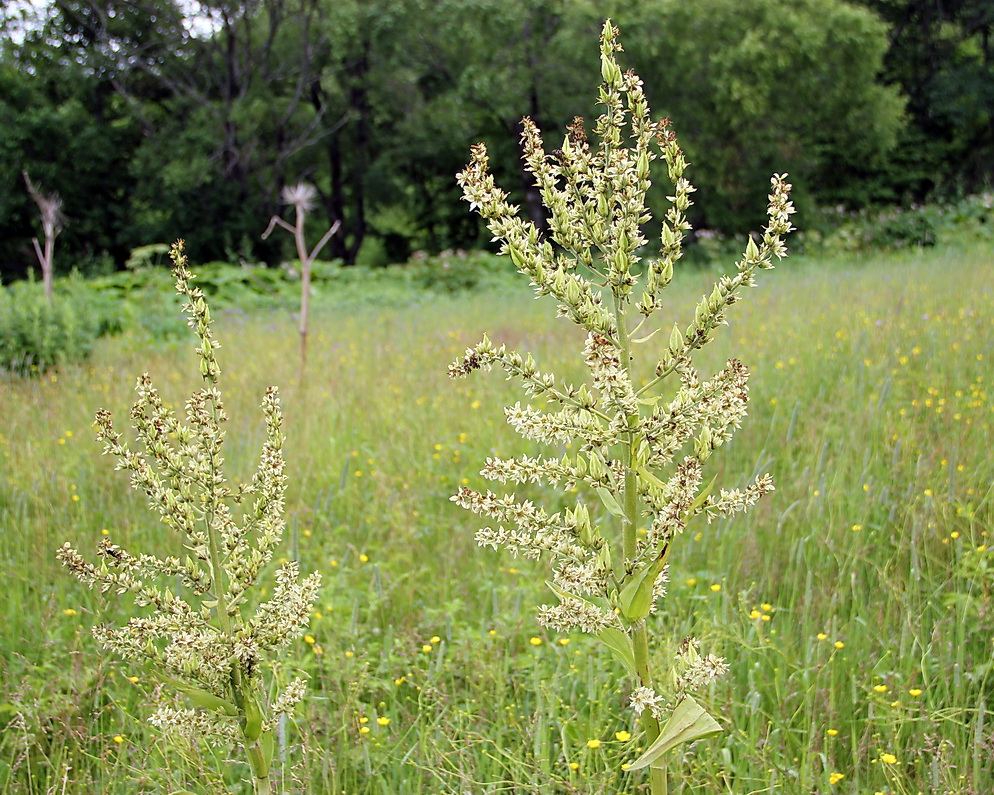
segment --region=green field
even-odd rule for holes
[[[762,277],[706,352],[708,367],[736,355],[753,370],[750,416],[732,443],[712,459],[719,483],[729,489],[769,470],[778,488],[745,517],[689,527],[671,558],[671,587],[652,628],[665,648],[692,634],[729,662],[732,671],[702,698],[727,731],[683,751],[671,766],[672,793],[988,793],[994,791],[994,610],[994,400],[994,250],[953,247],[850,260],[790,260]],[[310,675],[310,693],[288,734],[285,764],[278,766],[279,791],[329,793],[609,793],[628,791],[640,738],[622,697],[627,688],[606,648],[589,638],[549,636],[534,621],[535,606],[548,599],[543,566],[475,547],[476,518],[447,501],[460,484],[485,485],[477,472],[487,456],[537,452],[504,424],[502,408],[524,398],[497,373],[449,382],[446,366],[483,335],[535,354],[541,369],[579,379],[583,337],[544,300],[534,301],[522,278],[520,286],[378,309],[373,303],[321,312],[314,320],[306,393],[297,387],[296,328],[287,313],[218,313],[219,361],[228,414],[227,473],[249,477],[263,430],[258,404],[270,382],[282,386],[290,483],[286,553],[325,578],[311,626],[283,667]],[[166,745],[144,721],[159,694],[147,672],[116,662],[88,634],[94,622],[126,619],[130,603],[88,591],[60,569],[54,551],[68,539],[89,556],[103,534],[131,549],[175,554],[175,543],[93,440],[92,413],[106,406],[124,430],[136,375],[148,370],[166,400],[179,405],[198,383],[192,338],[151,348],[127,336],[103,340],[87,362],[40,378],[0,380],[0,793],[249,792],[242,767],[222,765],[223,751]],[[689,268],[675,279],[659,323],[686,322],[714,274]]]

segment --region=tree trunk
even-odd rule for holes
[[[349,105],[357,114],[355,146],[353,152],[353,164],[350,179],[352,190],[351,200],[353,213],[352,240],[347,249],[346,264],[354,264],[366,234],[365,191],[365,177],[369,159],[370,129],[369,121],[371,113],[367,81],[371,43],[367,37],[362,44],[362,53],[354,62],[348,72],[351,79]]]

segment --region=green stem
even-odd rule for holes
[[[215,442],[207,452],[209,461],[210,483],[205,513],[212,577],[213,594],[216,600],[216,610],[222,632],[229,637],[234,634],[227,599],[218,533],[214,526],[215,510],[218,500],[216,463],[219,457],[218,446]],[[262,747],[258,740],[243,743],[253,775],[254,788],[257,795],[270,795],[269,769]],[[247,714],[246,700],[252,698],[251,693],[246,693],[238,662],[232,664],[230,672],[234,701],[244,719]],[[211,398],[211,410],[214,427],[219,426],[216,400]]]
[[[624,517],[622,525],[623,555],[625,560],[633,562],[637,549],[637,526],[638,500],[636,476],[632,465],[635,453],[635,429],[640,417],[636,414],[627,416],[627,423],[630,430],[624,481],[623,501]],[[631,348],[626,325],[626,320],[622,298],[615,292],[613,294],[615,315],[622,366],[630,378],[631,370]]]
[[[260,742],[257,740],[250,743],[246,742],[244,746],[253,772],[253,783],[255,795],[269,795],[273,792],[264,753]]]
[[[639,397],[654,387],[675,371],[677,365],[673,364],[656,377],[651,380],[642,387],[636,391],[636,397]]]
[[[652,675],[649,657],[648,640],[648,631],[644,618],[633,627],[632,634],[633,647],[637,673],[640,685],[652,688]],[[667,777],[665,769],[654,766],[665,764],[658,759],[650,770],[651,795],[667,795]],[[646,734],[646,745],[650,745],[660,736],[660,723],[648,708],[642,712],[641,720],[642,726]]]
[[[640,417],[636,412],[627,417],[629,432],[627,460],[625,472],[623,502],[624,517],[623,522],[623,548],[625,561],[634,561],[637,547],[638,499],[636,472],[634,468],[636,451],[637,429]],[[641,686],[652,688],[652,675],[648,643],[648,630],[644,619],[640,619],[632,628],[632,639],[637,677]],[[614,292],[614,306],[623,368],[631,379],[631,345],[627,331],[623,300],[618,294]],[[660,736],[660,724],[650,710],[646,709],[642,712],[641,721],[648,746]],[[654,767],[650,769],[650,795],[668,795],[667,776],[665,769]]]

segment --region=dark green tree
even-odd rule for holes
[[[17,43],[8,39],[0,49],[0,273],[5,279],[23,274],[35,260],[30,239],[39,233],[33,225],[34,206],[21,177],[24,169],[44,191],[56,192],[63,198],[64,229],[59,239],[59,250],[72,255],[57,257],[56,268],[100,266],[105,259],[124,259],[127,255],[126,231],[128,210],[133,187],[128,176],[130,160],[142,133],[129,107],[110,85],[108,71],[78,58],[76,53],[51,34],[58,15],[50,15],[21,30]]]
[[[908,98],[909,126],[901,141],[893,167],[886,175],[897,196],[921,202],[934,193],[946,195],[980,190],[994,182],[994,4],[988,0],[860,0],[889,24],[889,47],[884,63],[883,78],[902,89]]]
[[[654,107],[669,115],[694,167],[699,192],[695,197],[699,225],[735,232],[758,224],[753,208],[762,205],[762,174],[788,171],[796,187],[794,197],[801,211],[816,201],[860,203],[863,199],[865,176],[884,163],[902,127],[902,98],[896,88],[883,86],[875,80],[888,44],[886,26],[868,11],[837,0],[700,0],[692,4],[671,0],[626,4],[618,13],[619,26],[631,32],[626,43]]]

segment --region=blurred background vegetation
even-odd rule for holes
[[[488,141],[500,184],[514,185],[524,211],[537,215],[537,196],[518,166],[519,119],[527,113],[554,139],[576,113],[595,117],[592,88],[597,82],[596,36],[604,17],[611,15],[624,32],[624,63],[643,77],[654,112],[670,116],[694,167],[696,226],[707,244],[758,226],[770,172],[790,172],[800,210],[798,224],[814,238],[831,235],[840,221],[885,212],[884,228],[862,233],[927,244],[935,229],[885,213],[924,202],[954,203],[989,187],[994,169],[994,7],[988,0],[734,0],[589,2],[574,0],[10,0],[0,11],[0,281],[22,278],[36,262],[31,240],[41,229],[21,172],[63,199],[64,228],[56,246],[56,271],[96,275],[121,270],[135,247],[186,237],[192,260],[276,264],[291,257],[290,240],[259,239],[285,185],[307,179],[320,191],[320,209],[310,217],[318,233],[337,219],[343,222],[327,256],[348,265],[405,262],[415,252],[482,246],[488,237],[460,200],[454,179],[474,141]]]

